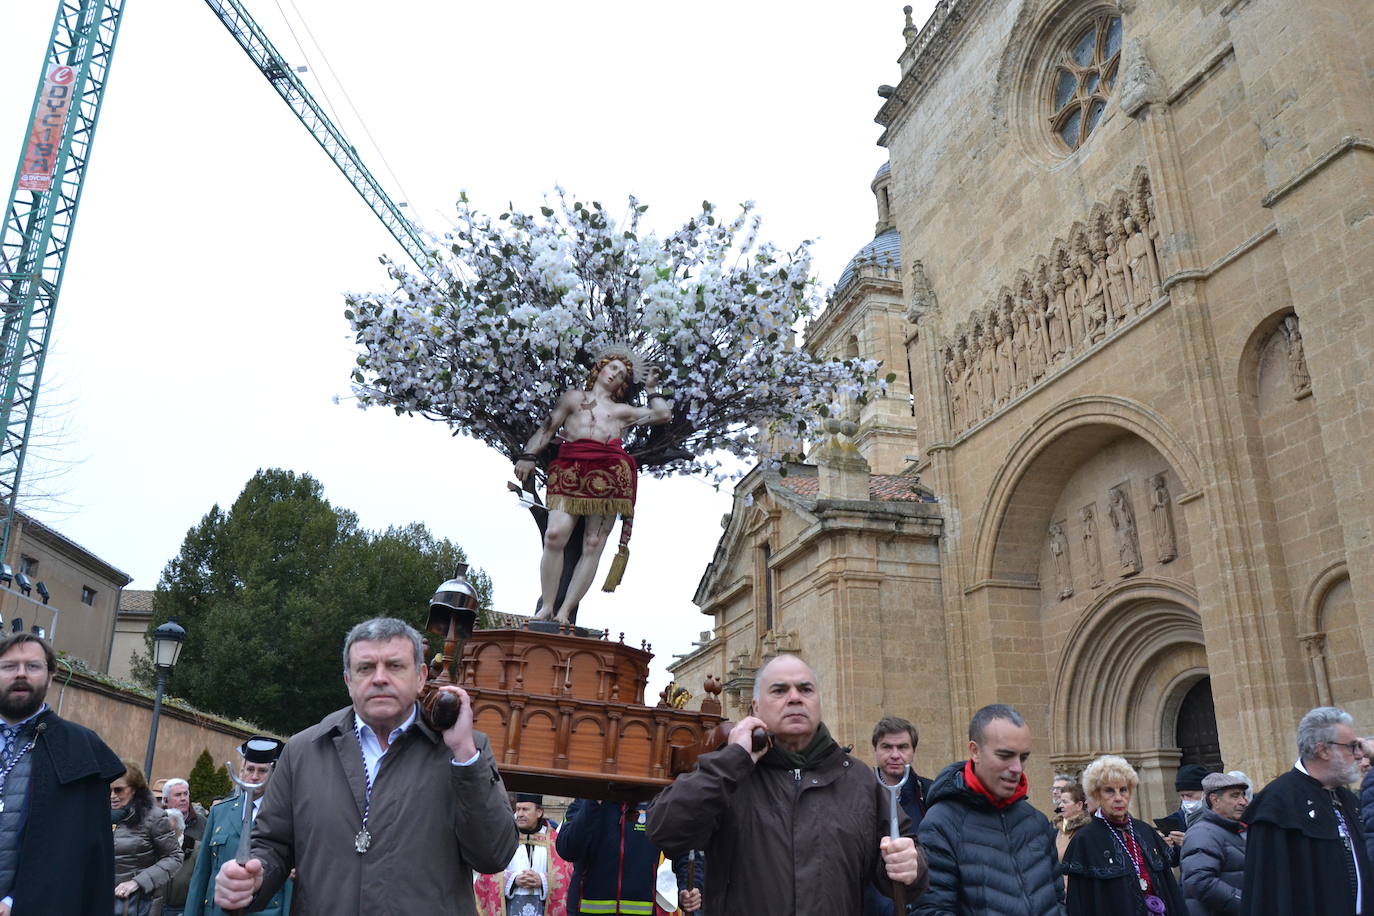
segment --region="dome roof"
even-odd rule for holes
[[[877,171],[874,177],[874,181],[884,176],[890,174],[891,170],[890,161],[885,161]]]
[[[880,234],[859,250],[842,272],[836,287],[837,290],[845,288],[853,278],[859,266],[872,263],[889,263],[893,269],[900,269],[900,233],[893,227]]]

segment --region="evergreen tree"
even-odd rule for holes
[[[208,809],[214,799],[227,793],[227,787],[233,785],[223,765],[217,768],[208,748],[204,748],[187,778],[191,800]]]
[[[341,683],[343,638],[352,625],[375,616],[395,616],[422,628],[434,588],[452,574],[455,563],[466,559],[462,549],[446,539],[436,539],[420,522],[375,533],[360,528],[355,513],[329,505],[318,482],[309,475],[268,468],[256,473],[227,513],[215,505],[186,536],[179,554],[168,563],[155,591],[152,628],[174,617],[189,633],[173,677],[173,692],[201,709],[257,723],[280,734],[292,734],[348,702]],[[483,572],[469,573],[484,610],[490,606],[490,583]],[[148,678],[152,676],[145,659],[137,669]]]

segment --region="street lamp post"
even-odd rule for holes
[[[151,783],[152,777],[152,767],[164,691],[167,679],[176,663],[187,635],[185,630],[174,621],[169,620],[154,631],[153,638],[153,662],[158,676],[149,737],[145,756],[144,767],[145,776]]]

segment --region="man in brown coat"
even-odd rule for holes
[[[400,620],[379,618],[356,625],[345,638],[344,679],[353,704],[326,717],[322,722],[292,737],[281,754],[254,827],[251,860],[243,867],[232,860],[221,867],[216,884],[215,904],[226,910],[261,908],[296,868],[293,912],[299,916],[348,916],[352,914],[445,912],[475,915],[471,873],[503,870],[518,843],[506,793],[485,736],[474,731],[470,699],[460,687],[441,688],[457,695],[462,706],[457,722],[440,735],[422,721],[416,699],[427,676],[420,634]]]
[[[648,816],[648,837],[670,857],[703,848],[709,863],[702,909],[713,916],[821,916],[860,916],[865,886],[873,880],[888,890],[894,882],[907,886],[907,899],[915,899],[927,882],[924,854],[909,835],[909,820],[899,810],[902,837],[889,840],[888,796],[871,769],[839,747],[821,721],[820,686],[812,669],[798,657],[785,655],[771,660],[755,677],[753,713],[733,728],[726,748],[701,757],[696,772],[680,777],[655,800]],[[751,735],[757,726],[772,734],[772,748],[753,751]]]

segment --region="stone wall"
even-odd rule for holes
[[[131,759],[142,766],[147,746],[153,700],[142,693],[81,672],[71,672],[62,664],[49,691],[48,703],[60,716],[92,729],[122,758]],[[247,726],[163,702],[153,772],[148,778],[151,786],[157,779],[188,776],[201,751],[208,749],[217,764],[239,760],[236,750],[243,740],[255,734],[270,734]]]

